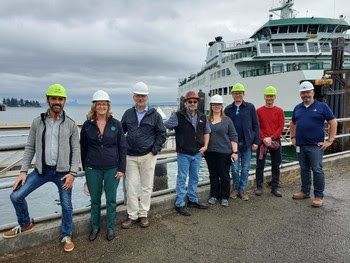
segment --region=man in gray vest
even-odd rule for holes
[[[178,172],[176,186],[176,197],[175,208],[178,213],[185,216],[190,216],[191,214],[187,207],[196,207],[194,208],[204,209],[208,206],[199,202],[197,195],[198,175],[202,157],[207,149],[211,130],[206,116],[197,110],[199,98],[196,92],[190,90],[185,96],[185,103],[186,107],[181,111],[172,114],[168,121],[165,122],[165,126],[170,130],[175,129]],[[187,177],[189,175],[187,195],[188,199],[187,206],[185,202],[186,191],[185,187]]]
[[[46,95],[49,108],[46,113],[42,113],[39,117],[35,118],[31,126],[27,142],[25,149],[20,173],[13,185],[13,191],[10,197],[15,209],[19,225],[3,234],[3,238],[14,238],[20,234],[33,230],[33,224],[30,220],[27,203],[25,199],[31,192],[48,182],[53,182],[57,187],[59,192],[60,202],[62,209],[62,243],[64,243],[64,250],[68,252],[73,250],[75,246],[71,239],[72,233],[72,217],[73,211],[71,199],[74,177],[78,171],[80,155],[79,134],[75,122],[66,115],[63,109],[66,101],[67,96],[65,88],[57,83],[48,88]],[[34,156],[36,156],[36,166],[34,172],[27,174]]]

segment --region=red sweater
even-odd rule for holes
[[[284,129],[284,113],[282,109],[276,106],[269,108],[263,106],[257,109],[257,113],[259,121],[260,131],[260,139],[262,140],[266,137],[274,137],[274,139],[279,139]]]

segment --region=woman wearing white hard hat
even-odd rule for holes
[[[224,115],[223,108],[223,98],[219,95],[215,95],[211,98],[210,103],[209,122],[211,130],[209,145],[205,155],[205,157],[210,175],[210,185],[211,183],[210,197],[208,201],[209,204],[214,204],[221,200],[221,205],[227,207],[230,191],[230,177],[229,173],[231,162],[237,160],[238,156],[238,150],[237,146],[238,136],[233,123],[230,118]]]
[[[124,175],[126,164],[126,142],[121,124],[117,119],[113,118],[110,108],[110,97],[104,90],[99,90],[93,94],[91,110],[88,113],[88,120],[84,122],[81,132],[80,138],[81,150],[81,158],[86,177],[88,189],[91,199],[91,232],[89,236],[90,241],[95,240],[99,232],[100,228],[101,199],[102,189],[104,189],[106,200],[107,212],[106,216],[107,230],[106,236],[109,241],[115,238],[114,230],[116,219],[116,193],[120,178]]]

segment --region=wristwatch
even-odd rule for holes
[[[334,141],[335,140],[327,139],[327,142],[333,143]]]
[[[238,154],[238,152],[233,152],[233,154]]]

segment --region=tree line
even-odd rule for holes
[[[40,103],[38,101],[30,100],[26,100],[14,98],[3,98],[3,104],[7,105],[9,107],[41,107]]]

